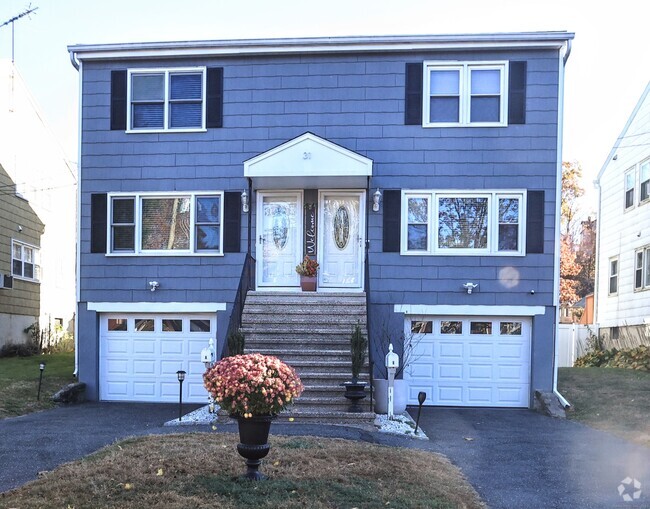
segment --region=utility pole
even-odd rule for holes
[[[5,26],[11,24],[12,36],[12,65],[15,59],[14,56],[15,37],[14,36],[15,33],[14,28],[14,23],[21,18],[35,12],[39,8],[37,7],[32,8],[30,4],[24,11],[0,24],[0,28]]]

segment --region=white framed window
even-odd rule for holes
[[[206,109],[206,67],[195,67],[193,68],[159,69],[134,69],[128,71],[127,88],[127,131],[148,132],[173,131],[193,131],[205,129]]]
[[[634,290],[643,290],[650,289],[650,246],[643,247],[635,252]]]
[[[39,282],[41,277],[40,260],[40,251],[38,247],[14,240],[12,240],[12,276],[21,279],[34,282]]]
[[[609,279],[608,294],[613,295],[617,294],[618,288],[618,279],[619,265],[619,261],[618,257],[614,257],[609,259]]]
[[[479,191],[475,192],[404,190],[402,194],[402,225],[401,254],[415,255],[420,254],[433,255],[524,255],[524,229],[525,191]]]
[[[157,193],[109,194],[108,212],[109,222],[107,243],[109,254],[118,255],[218,255],[222,254],[223,234],[223,192],[201,193]]]
[[[468,126],[507,126],[507,103],[508,63],[504,61],[486,62],[450,62],[426,61],[424,64],[423,127]]]
[[[624,204],[625,210],[632,208],[634,205],[635,183],[635,171],[634,167],[626,171],[624,175]]]
[[[639,170],[639,203],[645,203],[650,201],[650,158],[640,163]]]

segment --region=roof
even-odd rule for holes
[[[608,155],[595,181],[599,182],[604,172],[609,164],[612,160],[622,141],[625,137],[629,128],[648,95],[650,92],[650,80],[635,107],[632,113],[628,119],[623,129],[619,135],[614,145]]]
[[[123,43],[111,44],[80,44],[67,46],[73,62],[80,60],[97,60],[123,58],[129,59],[192,56],[270,55],[275,54],[308,53],[375,52],[388,52],[444,49],[449,50],[481,47],[486,49],[497,48],[560,48],[575,37],[573,33],[564,31],[497,33],[444,35],[410,35],[291,38],[156,42]]]

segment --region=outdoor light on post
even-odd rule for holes
[[[177,376],[179,383],[179,422],[181,421],[182,417],[182,388],[183,382],[185,378],[186,372],[182,370],[178,370],[180,371],[177,371]]]
[[[39,365],[40,374],[39,377],[39,382],[38,389],[37,400],[40,401],[40,397],[41,389],[43,374],[46,364],[45,362],[40,362]]]
[[[422,406],[424,403],[426,399],[426,392],[419,392],[418,395],[418,405],[419,403],[418,413],[416,421],[416,425],[415,429],[414,434],[418,434],[417,433],[419,422]]]

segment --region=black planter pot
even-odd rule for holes
[[[271,423],[274,417],[270,415],[264,416],[255,416],[248,418],[237,416],[240,440],[240,442],[237,446],[237,450],[240,455],[246,459],[247,470],[243,478],[251,480],[263,480],[268,477],[258,471],[262,458],[266,457],[270,449],[270,444],[268,444],[268,439]]]
[[[365,389],[368,383],[364,382],[361,382],[354,380],[346,382],[342,384],[346,389],[345,396],[351,403],[348,409],[349,412],[353,412],[358,413],[362,412],[363,410],[359,402],[366,397]]]

